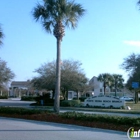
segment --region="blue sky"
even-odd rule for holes
[[[127,74],[124,70],[120,69],[120,65],[123,61],[123,59],[132,53],[140,53],[140,11],[137,5],[137,0],[88,0],[88,2],[84,0],[74,0],[78,3],[81,3],[86,10],[87,10],[85,15],[79,22],[77,29],[74,30],[66,29],[66,34],[62,42],[62,59],[69,59],[78,60],[82,62],[82,67],[86,75],[89,79],[102,73],[111,73],[122,74],[126,80],[128,78]],[[39,67],[44,63],[51,61],[56,59],[56,40],[54,36],[46,33],[40,23],[36,23],[33,18],[31,11],[36,6],[37,0],[11,0],[13,1],[5,0],[0,0],[0,21],[5,37],[3,41],[4,45],[0,49],[0,56],[3,60],[7,61],[7,64],[16,75],[14,80],[21,81],[30,79],[36,75],[33,71]]]

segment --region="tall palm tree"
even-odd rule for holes
[[[97,78],[97,80],[103,83],[104,91],[104,96],[106,94],[105,91],[106,87],[111,85],[112,81],[112,76],[108,73],[102,73],[104,74],[100,74]]]
[[[55,94],[54,111],[57,113],[59,113],[59,104],[60,86],[61,70],[60,72],[61,62],[61,43],[62,39],[65,34],[65,27],[70,27],[74,29],[77,25],[77,23],[80,17],[81,17],[84,15],[85,11],[81,5],[76,3],[75,2],[74,0],[70,1],[66,0],[43,0],[43,3],[41,4],[38,3],[36,7],[33,10],[33,17],[34,17],[36,21],[40,20],[43,26],[48,33],[54,33],[52,34],[56,37],[57,43],[57,50],[56,69],[56,83]]]
[[[123,86],[124,79],[123,79],[122,75],[118,74],[114,74],[112,75],[113,79],[113,85],[115,89],[115,97],[117,93],[117,89],[124,87]]]
[[[0,26],[0,45],[4,44],[3,43],[1,39],[3,39],[4,35]]]

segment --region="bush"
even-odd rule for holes
[[[76,96],[75,98],[74,96],[73,100],[77,100]]]
[[[67,118],[71,119],[80,120],[84,122],[85,121],[91,122],[94,121],[98,122],[111,123],[122,125],[126,125],[127,123],[127,125],[138,126],[140,125],[140,118],[123,117],[119,116],[112,116],[106,115],[92,114],[88,114],[73,112],[64,112],[66,113],[62,113],[59,115],[63,118]]]
[[[61,101],[60,105],[66,107],[71,107],[80,106],[81,104],[80,105],[80,100],[63,100],[65,101]]]
[[[5,96],[0,96],[0,99],[8,99],[8,96],[4,95]]]
[[[83,101],[87,98],[85,97],[80,97],[79,99],[81,102],[85,102]]]
[[[14,114],[25,115],[29,114],[28,115],[34,114],[38,114],[42,112],[41,110],[29,109],[22,108],[10,107],[0,107],[0,113],[7,114]]]
[[[23,101],[35,101],[35,97],[27,96],[22,96],[21,99]]]
[[[42,96],[35,97],[35,101],[37,102],[37,105],[41,105],[41,99],[43,101],[43,105],[52,106],[54,105],[54,99],[50,99],[50,94],[48,93],[46,94],[45,94]]]

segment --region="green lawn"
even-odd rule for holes
[[[140,103],[139,101],[136,105],[134,102],[128,102],[127,101],[126,106],[130,106],[132,110],[140,111]]]

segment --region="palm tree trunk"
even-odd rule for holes
[[[79,100],[79,91],[77,89],[77,100]]]
[[[117,93],[116,87],[115,90],[115,97]]]
[[[106,94],[105,91],[106,87],[104,85],[104,96]]]
[[[56,67],[56,78],[55,93],[54,107],[54,111],[57,113],[59,113],[60,107],[60,98],[59,100],[60,94],[60,88],[61,74],[61,58],[60,60],[61,56],[61,40],[59,39],[57,39],[57,52]]]
[[[117,93],[117,85],[115,81],[115,97]]]
[[[106,87],[105,82],[104,84],[104,96],[106,93],[105,94]]]

